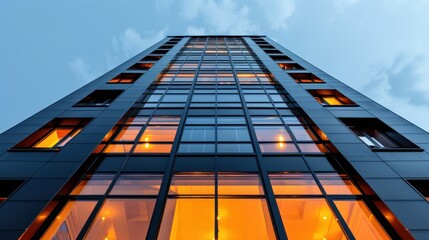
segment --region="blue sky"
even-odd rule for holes
[[[2,1],[0,12],[0,69],[1,73],[0,92],[0,132],[4,131],[82,86],[168,35],[185,34],[265,34],[316,66],[424,129],[429,132],[429,0],[326,0],[322,1],[306,0],[257,0],[253,1],[225,0],[188,0],[176,1],[168,0],[146,1],[119,0],[103,1],[89,0],[59,1]]]

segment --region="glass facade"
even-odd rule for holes
[[[347,158],[345,151],[335,146],[329,137],[355,137],[359,143],[361,138],[356,129],[367,129],[368,125],[358,128],[359,120],[347,125],[353,130],[346,136],[338,136],[340,132],[330,131],[328,117],[323,115],[328,108],[358,108],[359,106],[337,90],[314,87],[326,83],[325,79],[307,71],[304,64],[295,62],[258,36],[202,36],[198,37],[172,37],[143,58],[130,60],[122,72],[113,74],[102,83],[117,90],[96,90],[72,107],[76,108],[103,107],[125,110],[113,117],[113,113],[92,120],[99,123],[90,133],[103,133],[80,166],[64,184],[41,221],[35,223],[23,236],[45,239],[185,239],[321,239],[396,239],[407,235],[405,227],[401,225]],[[74,124],[67,124],[67,119],[57,118],[14,147],[13,151],[67,150],[69,141],[93,136],[83,134],[90,119],[77,119]],[[318,109],[319,119],[310,116],[299,96],[304,96],[314,109]],[[126,95],[139,96],[126,107],[120,105]],[[394,147],[416,151],[418,146],[400,143]],[[394,129],[383,130],[392,138],[398,138]],[[295,86],[306,87],[297,97],[294,91]],[[157,62],[165,66],[156,73]],[[174,51],[167,63],[161,60],[168,58],[169,51]],[[318,121],[327,125],[325,133]],[[381,148],[370,147],[368,151],[376,151]],[[278,74],[285,74],[285,79],[278,78]],[[112,124],[107,127],[106,121],[112,120]]]

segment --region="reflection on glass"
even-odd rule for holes
[[[162,181],[162,175],[144,174],[123,174],[118,179],[110,193],[110,195],[157,195]]]
[[[180,120],[180,116],[153,116],[149,124],[150,125],[178,125]]]
[[[139,126],[124,126],[118,134],[115,139],[115,141],[134,141],[136,138],[141,129],[141,127]]]
[[[285,227],[288,239],[300,239],[304,240],[308,239],[333,240],[343,240],[347,239],[343,233],[335,217],[324,199],[296,198],[298,199],[285,199],[277,198],[277,202],[282,220]],[[361,238],[365,240],[369,238]]]
[[[321,183],[327,194],[341,194],[352,195],[361,194],[359,190],[357,188],[352,182],[345,174],[331,173],[316,173],[317,177]]]
[[[156,144],[148,143],[144,143],[142,144],[137,144],[134,150],[134,153],[170,153],[172,146],[172,144]]]
[[[257,125],[260,124],[282,124],[279,117],[277,116],[252,116],[251,119],[253,124]]]
[[[210,126],[204,127],[206,126],[186,126],[183,131],[181,141],[197,141],[201,142],[206,141],[214,141],[215,139],[215,127]]]
[[[177,126],[148,126],[144,131],[142,136],[140,137],[140,141],[143,142],[170,142],[174,141],[177,129]]]
[[[335,200],[334,202],[353,234],[356,239],[391,239],[380,224],[375,217],[368,208],[363,201],[359,200]]]
[[[291,141],[291,139],[289,135],[284,126],[256,126],[254,127],[257,138],[259,142],[266,141],[282,142],[287,141]]]
[[[298,152],[298,150],[294,144],[295,143],[289,142],[282,142],[278,143],[260,143],[259,146],[260,146],[261,152],[266,153],[284,152],[285,153],[293,153]]]
[[[270,178],[272,187],[275,195],[290,195],[313,194],[322,194],[314,179],[310,173],[279,173],[277,174],[269,174]]]
[[[165,207],[160,229],[158,236],[158,239],[163,240],[167,239],[176,240],[187,240],[214,239],[215,212],[214,207],[214,198],[180,198],[178,199],[168,199]]]
[[[136,117],[131,117],[127,120],[126,124],[135,125],[142,125],[147,123],[148,117],[138,116],[134,116]]]
[[[85,237],[85,239],[121,240],[144,239],[146,236],[156,199],[108,199],[100,210],[90,228],[89,231]]]
[[[91,176],[90,175],[87,179],[83,179],[75,188],[71,193],[71,195],[104,195],[113,179],[113,175],[102,175],[96,174]]]
[[[256,239],[260,240],[269,239],[276,239],[270,216],[265,199],[225,199],[221,198],[218,200],[219,208],[219,215],[217,216],[219,227],[219,240],[230,239]]]
[[[44,240],[51,240],[53,239],[57,240],[68,239],[77,239],[78,235],[86,221],[96,205],[96,201],[69,201],[66,205],[57,216],[51,225],[45,233],[41,239]]]
[[[131,144],[109,144],[104,151],[106,153],[126,153],[130,152],[131,149],[133,145]]]
[[[60,141],[69,134],[72,130],[72,128],[57,128],[53,130],[50,133],[40,141],[33,146],[33,148],[51,148],[53,147]]]
[[[246,121],[244,117],[223,117],[219,116],[218,118],[217,116],[217,123],[220,124],[229,124],[233,125],[238,124],[246,124]]]
[[[172,179],[170,186],[169,193],[171,195],[214,195],[214,188],[215,184],[214,179],[214,174],[175,174]]]
[[[218,194],[221,195],[262,195],[264,194],[263,190],[258,174],[234,174],[218,173]]]
[[[179,145],[179,147],[178,152],[183,153],[187,152],[188,153],[200,153],[211,152],[215,152],[215,144],[183,144],[183,143]]]
[[[230,127],[224,126],[226,127],[218,127],[217,130],[217,140],[221,142],[229,141],[233,141],[235,142],[239,141],[243,142],[250,141],[250,136],[247,127],[243,126],[244,127]]]
[[[220,153],[235,153],[239,152],[244,153],[251,153],[253,152],[253,148],[251,144],[241,143],[218,143],[217,146],[217,151]]]
[[[310,130],[301,126],[290,126],[290,129],[295,137],[298,141],[311,141],[313,140],[311,136],[309,134],[313,135],[309,132]]]
[[[312,143],[298,143],[299,149],[300,147],[301,152],[312,153],[316,153],[325,152],[325,149],[321,146],[323,145]]]

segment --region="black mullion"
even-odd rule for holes
[[[246,118],[248,129],[252,140],[252,144],[255,151],[258,164],[259,168],[259,173],[265,193],[264,199],[266,199],[268,204],[267,205],[269,209],[272,223],[277,237],[278,239],[287,240],[286,232],[281,220],[281,217],[279,211],[270,182],[263,158],[262,157],[258,142],[257,141],[256,134],[254,130],[253,125],[251,121],[249,110],[245,104],[244,96],[241,87],[236,71],[233,64],[232,55],[228,54],[229,58],[232,68],[233,76],[236,81],[238,93],[240,97],[244,113],[244,117]],[[244,45],[244,42],[241,37],[240,45]],[[230,44],[226,43],[227,49],[229,53],[229,45]],[[242,50],[240,55],[244,55]]]
[[[191,100],[195,87],[198,76],[199,71],[204,55],[204,51],[200,57],[197,68],[195,71],[194,79],[191,86],[189,95],[177,130],[175,140],[171,149],[169,161],[162,180],[161,185],[155,206],[153,212],[152,217],[150,222],[146,239],[156,239],[161,225],[162,217],[163,213],[168,197],[168,193],[169,187],[173,173],[174,167],[175,155],[178,149],[180,143],[180,139],[185,125],[185,122]],[[187,43],[188,45],[194,38],[190,38]],[[179,51],[181,52],[176,53],[176,58],[183,50]],[[205,44],[206,47],[208,38],[207,37]],[[188,57],[191,52],[187,54],[187,58]],[[193,42],[193,46],[196,44]]]

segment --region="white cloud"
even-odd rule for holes
[[[287,21],[295,12],[295,4],[293,0],[259,0],[258,3],[262,8],[268,23],[272,29],[277,30],[287,30]]]
[[[69,63],[69,69],[74,73],[76,77],[79,81],[88,82],[94,79],[97,75],[97,73],[93,72],[93,68],[92,70],[88,63],[80,57],[78,57]]]
[[[204,27],[200,27],[188,26],[187,31],[186,31],[188,35],[204,35],[205,33],[205,29]]]
[[[148,47],[152,45],[160,40],[165,37],[166,33],[166,29],[163,29],[157,32],[148,32],[143,36],[133,28],[128,28],[117,37],[112,38],[113,43],[114,47],[119,47],[123,51],[122,53],[126,56],[131,56],[136,54],[144,50]]]
[[[246,5],[238,6],[237,2],[233,0],[223,0],[219,1],[211,0],[206,1],[202,0],[184,0],[180,14],[187,22],[195,19],[200,16],[207,26],[206,30],[208,33],[221,34],[254,34],[259,32],[259,27],[257,23],[250,21],[249,14],[250,16],[250,10]]]

